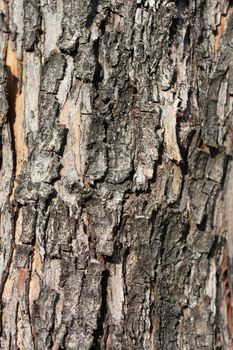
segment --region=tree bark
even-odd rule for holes
[[[233,2],[229,0],[133,0],[0,0],[0,111],[1,153],[0,314],[0,349],[8,350],[84,350],[93,349],[122,350],[135,349],[156,350],[233,349],[232,289],[233,285],[233,167],[231,162],[233,149]]]

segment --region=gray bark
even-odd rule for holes
[[[232,163],[233,141],[233,4],[231,0],[163,0],[0,0],[0,119],[1,141],[0,200],[1,216],[0,251],[0,349],[40,350],[137,349],[156,350],[233,349],[232,289],[233,257],[233,168]]]

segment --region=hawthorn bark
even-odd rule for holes
[[[232,288],[233,260],[233,168],[232,164],[233,138],[233,2],[229,0],[133,0],[0,0],[0,119],[1,141],[0,199],[1,217],[0,252],[0,349],[8,350],[86,350],[91,349],[124,350],[135,349],[156,350],[233,349]]]

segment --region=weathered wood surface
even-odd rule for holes
[[[0,117],[1,139],[0,201],[1,211],[0,290],[1,310],[0,349],[40,350],[135,349],[158,350],[233,349],[232,291],[233,227],[233,169],[231,164],[233,132],[233,3],[229,0],[133,0],[0,0]]]

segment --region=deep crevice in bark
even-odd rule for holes
[[[13,75],[11,71],[11,67],[7,66],[8,80],[8,91],[7,95],[8,99],[8,107],[9,105],[8,113],[8,117],[7,117],[9,124],[11,135],[11,143],[12,151],[13,165],[12,182],[12,186],[11,190],[13,191],[15,176],[17,160],[17,156],[16,152],[17,152],[16,148],[15,139],[14,125],[16,120],[16,100],[18,91],[18,87],[19,81],[17,77]]]
[[[109,270],[105,269],[102,274],[101,285],[101,294],[102,300],[98,318],[97,323],[97,327],[93,333],[93,343],[90,349],[91,350],[99,350],[102,348],[101,347],[100,343],[105,331],[104,326],[105,326],[105,322],[108,311],[107,296],[107,291],[108,281],[110,274]]]
[[[99,0],[91,0],[90,3],[91,11],[87,17],[86,24],[86,28],[90,28],[96,15],[97,10],[99,2]]]

